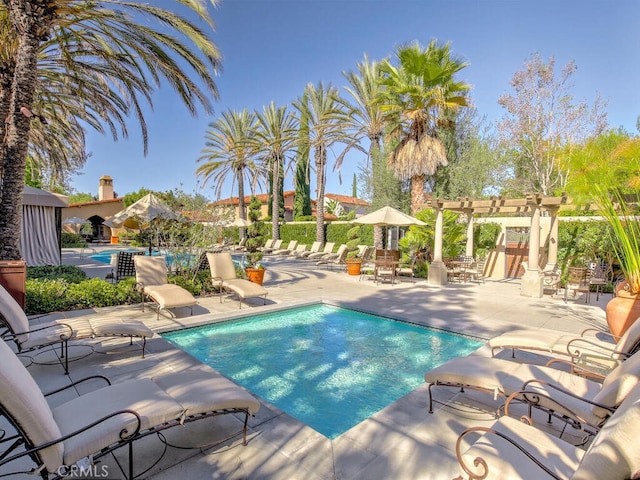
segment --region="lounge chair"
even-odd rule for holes
[[[233,293],[239,298],[239,309],[242,305],[242,301],[248,298],[263,297],[263,303],[266,303],[266,298],[268,291],[262,286],[244,279],[237,278],[236,269],[231,256],[227,251],[220,253],[207,253],[207,258],[209,263],[212,280],[214,287]]]
[[[348,248],[345,244],[341,245],[336,253],[326,257],[322,258],[316,262],[316,266],[326,266],[327,268],[342,267],[346,267],[346,259],[348,252]]]
[[[433,412],[432,387],[437,386],[444,386],[482,391],[498,396],[506,397],[520,391],[525,391],[521,398],[532,406],[556,413],[582,426],[588,431],[600,428],[633,388],[640,382],[640,354],[636,354],[613,370],[599,382],[565,371],[546,366],[519,364],[506,360],[473,355],[453,359],[426,373],[425,380],[429,385],[429,413]]]
[[[244,414],[243,443],[247,443],[246,437],[248,417],[259,410],[260,404],[253,396],[229,380],[206,369],[189,370],[111,384],[106,377],[90,377],[106,381],[108,385],[53,407],[48,404],[46,397],[23,365],[4,342],[0,342],[0,413],[12,426],[3,438],[4,449],[0,454],[0,467],[6,475],[10,467],[15,473],[24,472],[28,459],[36,464],[31,472],[45,478],[58,475],[62,477],[72,469],[75,463],[87,457],[92,461],[121,447],[128,446],[129,454],[128,479],[134,476],[133,442],[150,434],[198,420],[224,414]],[[69,389],[88,379],[82,379],[52,393]]]
[[[5,288],[0,285],[0,313],[3,326],[5,330],[2,334],[3,340],[15,342],[19,356],[25,355],[29,352],[34,352],[46,347],[60,345],[60,359],[66,375],[69,373],[69,355],[68,342],[99,337],[129,337],[132,345],[133,337],[142,338],[142,354],[144,358],[146,339],[152,337],[154,333],[141,322],[118,319],[94,319],[78,318],[58,320],[37,325],[30,325],[29,320],[23,310]]]
[[[503,349],[511,349],[513,358],[516,350],[532,351],[543,355],[570,359],[575,363],[585,368],[590,368],[605,373],[612,368],[640,349],[640,321],[635,321],[623,335],[614,343],[608,339],[617,340],[607,332],[591,328],[584,330],[579,336],[548,329],[531,330],[527,329],[520,329],[505,333],[489,340],[488,344],[491,348],[492,355]],[[595,335],[610,337],[604,341]]]
[[[304,258],[303,259],[308,257],[312,254],[317,253],[321,251],[322,243],[317,241],[314,241],[311,247],[308,251],[303,252],[296,257],[300,258]]]
[[[158,319],[161,311],[167,311],[172,316],[172,309],[183,307],[189,307],[191,315],[193,312],[193,306],[198,302],[192,294],[182,287],[168,282],[166,258],[162,256],[136,256],[134,259],[136,270],[136,287],[142,296],[142,306],[143,312],[145,307],[145,300],[148,299],[157,306],[157,317]]]
[[[265,254],[270,254],[276,250],[278,250],[282,247],[282,243],[283,243],[282,239],[276,239],[278,240],[273,240],[270,246],[268,246],[269,242],[269,240],[264,244],[266,245],[258,250],[262,251]]]
[[[291,240],[286,248],[283,248],[275,250],[270,254],[274,255],[287,255],[291,253],[297,246],[298,242],[297,240]]]
[[[122,279],[135,276],[135,268],[133,260],[133,255],[144,255],[144,251],[134,252],[125,252],[124,251],[116,253],[116,269],[111,271],[106,277],[107,280],[111,280],[116,283]]]
[[[619,480],[636,478],[640,469],[640,447],[637,434],[640,428],[640,387],[636,387],[593,439],[588,449],[577,447],[557,437],[508,416],[502,417],[489,427],[473,427],[465,430],[458,438],[456,445],[456,454],[462,470],[461,474],[470,479],[530,479]],[[470,437],[481,434],[475,441]],[[468,448],[468,440],[473,441]]]
[[[289,257],[297,258],[307,251],[307,245],[305,244],[298,244],[295,249],[288,254]]]
[[[325,245],[323,250],[316,253],[313,253],[305,257],[308,259],[317,261],[319,259],[324,257],[325,255],[332,254],[335,246],[335,242],[327,242]]]

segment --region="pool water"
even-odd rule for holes
[[[107,250],[91,255],[90,258],[103,263],[116,265],[116,256],[118,252],[134,252],[141,251],[138,249],[129,249],[125,250],[122,249],[118,250]],[[181,265],[185,265],[194,257],[187,253],[182,253],[177,255],[171,254],[165,255],[168,266],[170,267],[174,261],[179,261]],[[160,251],[153,251],[152,255],[154,256],[161,255]],[[146,250],[144,255],[148,255],[148,250]]]
[[[467,355],[483,343],[472,338],[338,307],[321,304],[248,317],[244,319],[165,333],[163,337],[193,356],[327,437],[336,437],[423,384],[425,372],[452,358]]]

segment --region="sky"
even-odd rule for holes
[[[289,105],[302,94],[307,83],[326,82],[343,90],[347,83],[342,72],[356,70],[366,53],[373,61],[391,57],[398,46],[417,41],[424,47],[433,39],[450,43],[453,54],[469,62],[456,79],[472,85],[471,99],[478,112],[490,122],[498,122],[506,113],[497,101],[504,93],[512,93],[509,80],[535,52],[545,60],[555,57],[557,74],[569,61],[574,61],[578,69],[571,78],[574,100],[593,104],[598,94],[606,101],[609,124],[637,134],[636,122],[640,112],[640,1],[634,0],[223,0],[210,12],[216,25],[212,37],[223,55],[221,72],[216,81],[220,96],[213,115],[191,116],[169,86],[163,85],[153,96],[154,109],[146,114],[149,131],[149,151],[146,157],[134,119],[129,122],[129,139],[115,141],[90,129],[87,136],[87,149],[90,157],[78,175],[72,177],[71,185],[75,192],[97,194],[99,178],[104,175],[112,176],[115,190],[120,197],[143,187],[156,191],[179,189],[191,194],[199,193],[212,200],[216,199],[214,185],[196,177],[197,160],[205,146],[205,133],[210,123],[225,110],[260,110],[272,101],[279,105]],[[326,192],[351,195],[353,174],[365,160],[363,154],[353,153],[348,156],[341,170],[342,184],[332,169],[334,157],[330,156]],[[169,9],[174,5],[173,0],[154,0],[157,5]],[[223,188],[223,197],[237,192],[230,183]]]

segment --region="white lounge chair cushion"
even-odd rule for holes
[[[634,321],[617,343],[615,350],[619,352],[626,353],[631,352],[640,342],[640,318]],[[623,359],[621,354],[614,354],[614,359]]]
[[[164,375],[152,378],[155,383],[183,406],[185,415],[190,415],[210,411],[238,408],[246,408],[251,414],[255,414],[260,408],[260,403],[250,394],[226,378],[211,371],[202,371],[190,369],[187,374],[180,372]]]
[[[618,367],[611,371],[606,377],[602,384],[602,388],[593,399],[595,402],[609,406],[618,407],[640,381],[640,354],[635,354],[625,361]],[[595,414],[603,417],[610,413],[605,410],[595,405],[593,409]]]
[[[212,279],[216,280],[219,285],[219,280],[223,281],[228,280],[236,279],[237,277],[234,263],[230,253],[226,252],[218,253],[207,252],[207,258],[209,263]]]
[[[36,329],[48,326],[48,328],[31,332],[25,342],[21,343],[21,349],[28,349],[61,341],[61,336],[68,337],[69,333],[68,325],[72,330],[72,334],[71,339],[81,339],[99,336],[124,335],[128,336],[153,337],[153,332],[141,322],[137,321],[127,321],[116,318],[90,319],[82,318],[73,318],[71,319],[62,319],[40,325],[34,325],[30,328]]]
[[[35,445],[39,445],[60,438],[61,432],[53,418],[51,410],[42,392],[15,354],[4,341],[0,341],[0,362],[2,366],[0,370],[0,392],[2,392],[4,408],[11,414],[13,418]],[[41,451],[40,456],[49,471],[53,472],[62,464],[63,444],[58,444]]]
[[[510,417],[502,417],[490,427],[516,441],[530,453],[561,478],[571,478],[584,454],[584,450],[574,446],[569,443]],[[467,466],[473,469],[474,460],[478,457],[484,458],[488,465],[488,474],[485,479],[516,480],[516,479],[537,480],[551,478],[524,454],[508,442],[495,434],[483,434],[462,456]],[[477,473],[484,472],[484,467],[478,466],[473,471]],[[471,439],[470,435],[465,438]]]
[[[183,407],[149,379],[127,381],[96,390],[76,398],[53,409],[53,417],[64,435],[76,431],[109,414],[122,410],[134,410],[142,419],[141,431],[181,417]],[[119,441],[121,432],[125,427],[131,434],[135,429],[135,418],[129,414],[123,414],[102,423],[64,442],[64,463],[70,465],[82,458],[98,451],[107,446]],[[124,423],[128,415],[132,418],[131,422]]]
[[[638,431],[640,431],[640,386],[636,386],[623,402],[615,413],[605,424],[593,441],[572,478],[574,480],[590,480],[638,478],[640,471],[640,443],[638,439]]]
[[[133,321],[114,318],[92,319],[89,321],[96,336],[111,336],[115,335],[132,336],[145,337],[149,338],[153,337],[154,332],[143,323],[138,321]]]
[[[136,282],[144,286],[155,285],[162,285],[168,283],[167,268],[166,258],[163,256],[153,256],[135,255],[133,257],[136,273]]]
[[[166,284],[162,285],[152,285],[143,287],[143,292],[150,297],[163,309],[170,309],[195,305],[197,301],[191,293],[179,285],[171,284]]]
[[[230,280],[223,282],[223,286],[236,294],[239,298],[243,299],[262,296],[267,296],[268,291],[262,286],[244,279],[237,279],[233,280]]]

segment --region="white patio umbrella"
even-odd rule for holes
[[[79,217],[71,217],[62,221],[62,224],[71,225],[77,226],[76,227],[76,233],[79,233],[82,225],[91,224],[91,222],[87,220],[83,219]]]
[[[165,203],[161,201],[158,197],[150,193],[140,199],[128,207],[117,213],[103,223],[110,227],[122,227],[143,229],[149,226],[153,220],[160,219],[178,219],[178,215]],[[152,246],[150,242],[149,249],[150,255],[152,251]]]
[[[353,220],[352,223],[359,224],[364,224],[387,227],[387,232],[389,226],[409,226],[413,225],[422,226],[426,226],[426,223],[418,219],[404,213],[390,206],[385,206],[373,212]]]
[[[229,225],[232,226],[244,228],[245,228],[251,225],[251,221],[240,218],[237,218],[239,219],[236,219]]]
[[[418,219],[408,215],[390,206],[385,206],[373,212],[353,220],[352,223],[361,224],[365,224],[381,226],[409,226],[411,225],[426,226],[427,224]]]

